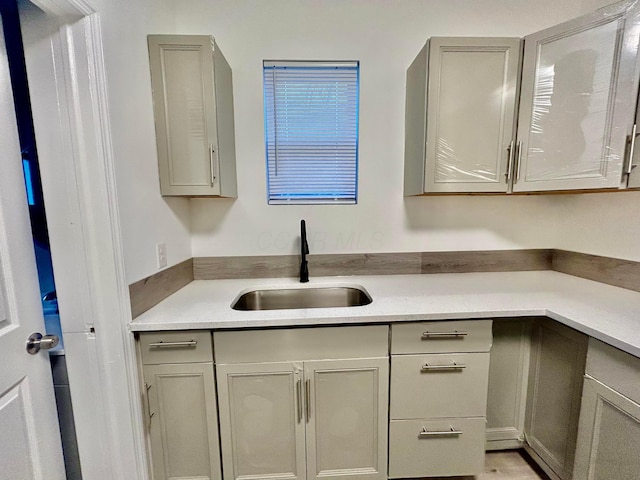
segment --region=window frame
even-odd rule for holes
[[[267,200],[270,205],[302,205],[317,204],[352,205],[358,202],[360,75],[360,61],[287,61],[263,60],[263,69],[265,153],[267,188]],[[298,106],[295,102],[295,95],[283,95],[279,105],[277,88],[283,86],[275,80],[275,72],[290,69],[303,70],[309,68],[308,78],[302,78],[300,83],[317,81],[323,86],[322,71],[327,70],[326,83],[336,82],[335,97],[327,103],[326,110],[329,119],[333,115],[336,133],[328,133],[325,138],[317,139],[320,143],[313,149],[313,140],[306,143],[299,143],[303,136],[305,121],[308,128],[310,119],[301,120],[301,127],[285,128],[292,131],[292,139],[278,142],[278,134],[281,130],[276,125],[279,117],[278,108],[288,108],[291,103],[295,112],[304,114],[307,105],[311,108],[319,108],[319,104],[308,97],[303,98]],[[289,143],[288,147],[295,146],[305,148],[309,146],[310,155],[324,162],[334,155],[334,165],[337,171],[342,171],[342,175],[336,175],[335,182],[328,184],[321,182],[311,182],[303,186],[297,191],[292,190],[280,192],[274,187],[272,171],[278,167],[278,150]],[[304,154],[296,153],[285,157],[288,166],[304,167]],[[326,180],[330,169],[320,165],[308,170],[311,177],[315,174]],[[295,181],[302,175],[294,174],[291,180],[285,180],[278,184],[278,188],[295,186]],[[346,133],[342,141],[337,132],[339,123],[346,124]],[[340,85],[336,84],[342,74],[348,75],[350,71],[354,72]],[[324,195],[318,191],[323,186],[330,187]],[[331,141],[335,141],[333,155],[331,151]],[[329,142],[322,146],[323,139]],[[301,193],[306,189],[312,193]],[[303,90],[297,85],[298,92]],[[270,82],[268,76],[273,75]],[[343,72],[334,72],[339,69]]]

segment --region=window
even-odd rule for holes
[[[359,62],[281,62],[265,61],[263,65],[265,109],[265,125],[268,189],[268,200],[270,204],[355,204],[357,199],[358,128]]]

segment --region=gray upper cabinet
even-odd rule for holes
[[[468,192],[506,192],[509,184],[510,161],[514,152],[511,146],[513,138],[521,40],[517,38],[444,38],[434,37],[429,40],[407,71],[405,159],[405,195],[417,195],[425,193]]]
[[[640,10],[635,2],[623,2],[599,10],[591,14],[525,37],[521,94],[518,128],[518,163],[512,191],[532,191],[617,188],[625,185],[629,159],[628,148],[633,127],[638,89],[638,51]]]
[[[408,69],[406,95],[404,196],[428,193],[533,192],[602,189],[640,188],[639,148],[635,140],[640,129],[635,127],[640,73],[640,4],[633,0],[627,0],[525,37],[523,56],[518,38],[431,38]]]
[[[161,194],[165,196],[213,196],[236,197],[235,145],[232,76],[231,68],[211,36],[181,35],[149,35],[148,40],[153,97]]]

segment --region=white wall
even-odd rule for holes
[[[172,3],[118,1],[106,9],[123,22],[107,32],[107,52],[120,199],[128,280],[132,282],[156,272],[155,243],[167,242],[169,266],[191,256],[287,254],[296,251],[299,219],[307,219],[312,253],[463,250],[556,247],[627,258],[635,257],[630,231],[618,228],[621,238],[614,245],[603,236],[573,234],[600,222],[604,213],[582,211],[582,205],[596,204],[605,212],[620,203],[638,207],[638,195],[536,196],[502,197],[471,196],[402,198],[405,70],[428,37],[442,35],[521,36],[577,16],[609,2],[605,0],[483,0],[418,1],[414,0],[192,0],[166,10],[162,21],[147,19],[147,14]],[[361,61],[361,97],[359,203],[355,206],[267,206],[266,193],[261,64],[263,59],[355,59]],[[186,34],[213,34],[234,70],[238,199],[163,199],[159,195],[145,34],[174,32]],[[166,23],[175,13],[174,25]]]
[[[625,193],[569,195],[557,201],[561,220],[558,224],[556,247],[562,249],[631,260],[640,261],[640,192],[623,192]]]
[[[264,2],[236,1],[195,1],[179,12],[177,28],[184,33],[213,33],[233,68],[235,95],[238,172],[238,199],[234,201],[196,200],[191,202],[192,225],[192,250],[194,256],[285,254],[295,252],[299,218],[307,219],[311,252],[420,251],[554,247],[557,210],[554,199],[547,197],[435,197],[402,199],[405,70],[428,37],[440,35],[472,35],[521,36],[581,14],[580,1],[406,1],[337,0],[313,1],[284,0]],[[355,59],[361,61],[361,89],[359,197],[357,206],[267,206],[266,199],[261,65],[263,59]]]
[[[158,271],[156,260],[156,243],[166,243],[169,266],[191,257],[189,201],[183,198],[162,198],[159,194],[159,185],[147,42],[147,35],[151,33],[173,33],[175,29],[175,19],[177,4],[174,0],[101,0],[98,10],[101,17],[108,82],[108,91],[120,213],[127,279],[131,283]]]

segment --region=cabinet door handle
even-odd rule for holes
[[[303,410],[302,385],[302,381],[303,380],[299,379],[296,382],[296,387],[297,409],[297,420],[299,424],[302,420]]]
[[[151,411],[149,393],[150,388],[151,389],[152,385],[145,382],[144,386],[145,386],[144,394],[146,402],[147,412],[147,429],[151,429],[151,419],[155,414],[156,413]]]
[[[518,140],[517,144],[516,165],[516,172],[514,182],[515,184],[520,178],[521,167],[522,159],[522,142]]]
[[[452,426],[450,426],[449,430],[437,431],[428,431],[426,427],[423,427],[421,432],[419,433],[419,437],[422,438],[438,437],[447,436],[458,436],[463,434],[463,431],[456,429]]]
[[[311,386],[311,382],[309,378],[305,382],[305,392],[306,414],[306,423],[310,422],[311,416],[311,394],[310,390]]]
[[[458,370],[465,369],[467,366],[464,364],[459,364],[455,362],[450,365],[431,365],[426,363],[421,367],[421,371],[439,371],[454,370]]]
[[[197,341],[192,339],[188,341],[170,342],[165,342],[161,340],[158,342],[149,344],[149,347],[157,348],[161,348],[190,347],[196,347]]]
[[[511,178],[512,172],[515,149],[514,141],[511,141],[508,147],[507,146],[508,158],[508,163],[506,173],[505,171],[506,183],[508,184]]]
[[[215,150],[213,144],[209,144],[210,163],[211,173],[211,186],[214,186],[216,179],[215,165],[216,163],[214,158]]]
[[[630,137],[629,150],[629,156],[627,166],[625,173],[628,175],[630,175],[635,167],[637,167],[637,164],[633,164],[633,158],[635,146],[636,139],[638,135],[637,128],[637,124],[634,124],[632,130]]]
[[[454,330],[453,332],[433,332],[425,331],[422,335],[422,339],[428,340],[430,339],[434,339],[446,337],[460,337],[467,336],[469,332],[463,331]]]

